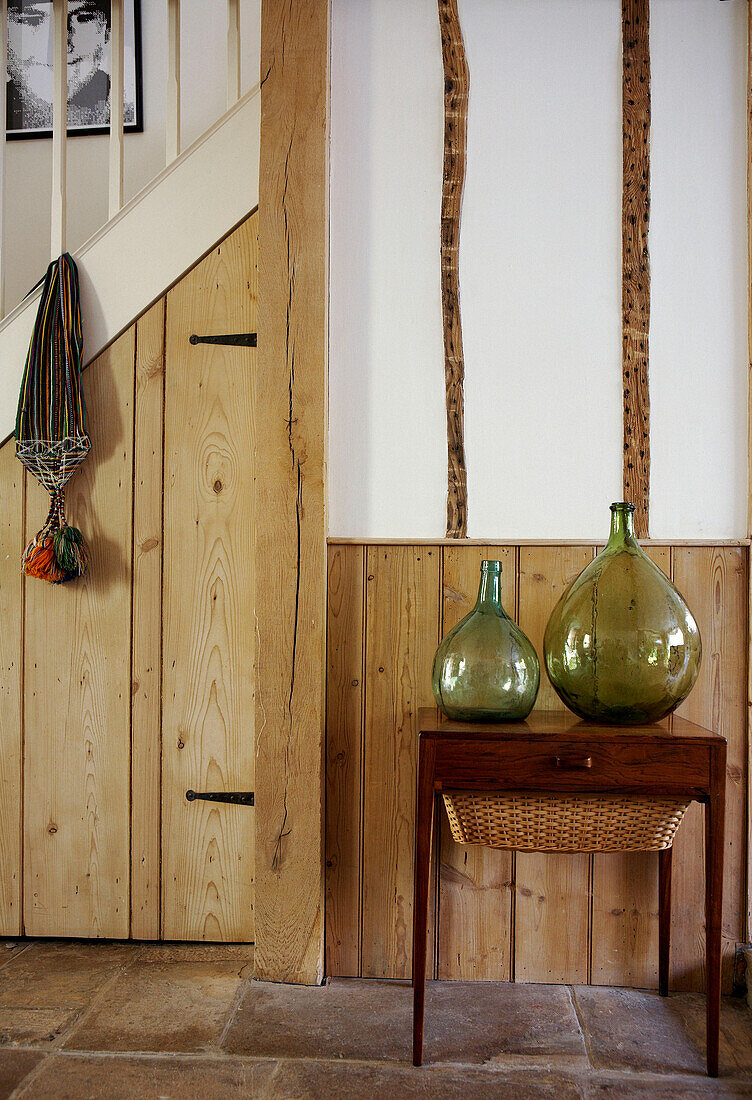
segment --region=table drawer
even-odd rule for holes
[[[682,742],[672,739],[666,743],[617,741],[552,739],[524,742],[487,740],[470,744],[459,739],[442,738],[436,740],[436,780],[438,785],[484,789],[571,791],[595,791],[656,790],[686,788],[708,788],[710,781],[710,750],[707,744]]]

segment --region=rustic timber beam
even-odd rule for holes
[[[448,457],[447,537],[464,538],[467,533],[467,484],[464,445],[464,360],[459,297],[459,246],[461,207],[466,167],[466,157],[469,75],[456,0],[438,0],[444,74],[444,157],[441,222],[441,277],[444,342]]]
[[[649,349],[650,299],[650,273],[648,243],[650,200],[650,111],[649,0],[622,0],[623,73],[622,305],[623,433],[623,498],[636,504],[635,524],[638,537],[649,537],[650,451]]]
[[[257,632],[256,723],[256,923],[255,978],[309,984],[321,983],[324,973],[323,860],[323,804],[326,638],[326,492],[328,273],[328,156],[330,0],[262,0],[261,37],[261,135],[259,225],[259,382],[256,392],[256,598]]]

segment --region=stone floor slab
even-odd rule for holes
[[[412,1021],[412,989],[408,983],[340,978],[323,987],[297,987],[253,982],[249,985],[224,1042],[225,1049],[234,1054],[270,1057],[370,1060],[411,1063]],[[584,1058],[585,1050],[567,987],[495,983],[430,982],[427,991],[424,1053],[426,1062],[486,1063],[512,1054],[537,1057]]]
[[[575,1002],[582,1025],[590,1058],[596,1068],[673,1073],[705,1073],[705,1053],[704,1032],[701,1040],[689,1033],[677,999],[659,997],[657,993],[637,990],[577,986],[574,991]]]
[[[57,1008],[21,1008],[0,1006],[0,1045],[28,1045],[51,1044],[80,1013],[81,1009]]]
[[[382,1097],[404,1100],[484,1100],[507,1097],[517,1100],[581,1100],[583,1094],[575,1083],[555,1074],[505,1073],[492,1073],[475,1068],[445,1068],[392,1066],[384,1064],[370,1064],[307,1061],[280,1063],[268,1093],[269,1100],[331,1100],[335,1097],[345,1097],[349,1100],[371,1100]]]
[[[0,1100],[6,1100],[18,1087],[24,1079],[38,1064],[45,1055],[40,1052],[9,1050],[0,1050]]]
[[[275,1063],[247,1062],[216,1058],[190,1059],[171,1057],[141,1057],[61,1054],[52,1056],[27,1089],[22,1089],[18,1095],[29,1100],[121,1100],[128,1098],[146,1100],[222,1100],[259,1098],[266,1095],[266,1089],[275,1069]]]
[[[89,1004],[93,996],[113,975],[130,961],[134,954],[133,949],[127,945],[104,942],[47,941],[33,943],[0,970],[0,1005],[7,1007],[48,1008],[78,1008]]]
[[[752,1085],[744,1082],[694,1077],[674,1076],[669,1079],[623,1073],[605,1078],[601,1076],[583,1081],[583,1093],[586,1100],[652,1100],[726,1100],[738,1100],[752,1096]]]
[[[64,1042],[65,1049],[92,1051],[196,1052],[204,1050],[218,1042],[234,1007],[242,981],[238,961],[193,962],[137,962],[114,983]]]

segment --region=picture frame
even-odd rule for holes
[[[52,137],[53,56],[53,0],[7,0],[8,55],[6,137],[10,140]],[[110,0],[68,0],[68,136],[109,134],[110,102]],[[124,0],[124,132],[143,132],[141,24],[140,0]]]

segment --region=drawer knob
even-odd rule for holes
[[[557,768],[568,769],[587,769],[592,767],[592,758],[589,756],[557,756],[555,758],[555,764]]]

